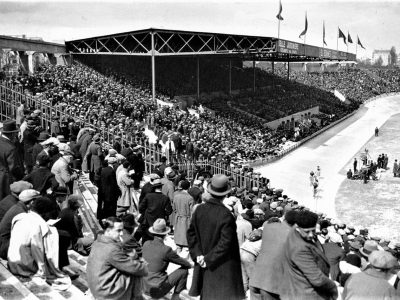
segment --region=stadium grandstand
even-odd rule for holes
[[[65,42],[65,50],[71,58],[60,65],[48,59],[37,61],[34,73],[4,76],[0,83],[0,114],[3,125],[1,140],[13,153],[10,173],[0,170],[0,178],[7,177],[0,187],[1,197],[0,242],[10,242],[10,248],[20,245],[15,233],[22,222],[29,222],[28,217],[12,218],[15,208],[10,203],[33,210],[25,215],[47,221],[40,223],[51,231],[53,219],[61,219],[55,226],[56,243],[42,252],[49,274],[24,273],[15,255],[0,245],[0,296],[6,299],[103,299],[93,279],[109,275],[92,273],[100,263],[90,251],[90,245],[99,256],[98,244],[119,223],[123,224],[124,255],[154,275],[154,254],[146,246],[154,236],[180,255],[161,268],[164,276],[178,273],[185,278],[183,290],[168,281],[168,291],[159,292],[160,286],[149,288],[150,276],[137,275],[135,297],[149,299],[197,299],[200,294],[191,283],[200,275],[194,271],[206,272],[213,268],[211,259],[192,255],[193,236],[186,235],[191,217],[196,218],[213,199],[220,199],[221,218],[226,215],[234,229],[228,249],[239,256],[232,258],[232,274],[239,283],[238,294],[226,293],[238,300],[257,292],[244,255],[250,253],[255,267],[257,255],[268,254],[262,244],[271,225],[278,223],[287,226],[297,224],[298,232],[307,236],[311,227],[313,251],[320,251],[324,269],[316,280],[323,279],[333,299],[352,282],[351,274],[371,269],[383,270],[389,279],[385,288],[397,298],[399,277],[397,261],[400,257],[400,245],[393,239],[369,236],[367,228],[357,228],[331,218],[329,211],[313,213],[294,195],[287,195],[285,186],[274,186],[270,179],[255,170],[258,166],[276,161],[313,138],[356,114],[365,103],[378,96],[400,92],[400,70],[387,68],[363,69],[356,66],[354,54],[268,37],[168,30],[152,28]],[[354,179],[371,180],[377,174],[368,161],[370,174],[361,165],[354,167]],[[158,215],[148,207],[151,196],[170,204]],[[322,177],[319,170],[306,175],[314,193]],[[157,234],[156,225],[165,222],[164,231]],[[63,227],[72,213],[73,225]],[[368,255],[379,248],[378,259]],[[179,208],[177,199],[186,199],[184,204]],[[337,258],[330,251],[331,247],[340,253]],[[149,215],[155,217],[151,224],[146,223]],[[182,217],[184,205],[191,209]],[[121,285],[116,288],[125,292],[128,288]],[[181,217],[188,218],[183,222],[176,221]]]

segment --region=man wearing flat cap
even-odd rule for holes
[[[310,211],[305,210],[297,213],[295,226],[290,231],[284,247],[283,262],[283,272],[280,298],[284,300],[299,299],[336,299],[338,295],[337,287],[334,281],[329,278],[330,265],[322,247],[318,240],[315,236],[316,232],[316,226],[318,219],[318,215]]]
[[[21,180],[24,175],[24,170],[22,158],[19,153],[15,144],[17,141],[17,137],[18,131],[17,126],[15,120],[7,120],[3,122],[3,129],[2,134],[0,137],[0,199],[2,199],[6,196],[10,194],[10,184],[16,181]]]
[[[245,299],[241,271],[241,264],[238,241],[236,231],[236,225],[234,217],[222,202],[227,195],[231,192],[231,188],[228,177],[222,174],[216,174],[212,178],[206,189],[211,196],[209,200],[203,204],[199,205],[193,214],[190,226],[187,235],[190,255],[195,263],[191,288],[189,293],[192,297],[201,295],[202,299]]]
[[[10,187],[11,194],[7,196],[0,201],[0,222],[6,213],[14,204],[18,203],[19,199],[18,197],[21,192],[28,189],[32,189],[32,184],[28,182],[24,181],[18,181],[11,184]]]
[[[369,263],[369,268],[360,273],[354,274],[347,280],[343,292],[342,299],[346,300],[357,299],[400,299],[400,291],[395,289],[388,281],[393,275],[390,271],[399,264],[396,259],[390,252],[376,250],[371,252],[368,257]]]

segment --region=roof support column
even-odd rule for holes
[[[154,33],[152,30],[151,35],[151,63],[152,81],[152,100],[155,101],[155,93],[156,95],[155,88],[156,81],[155,74],[155,48],[154,37]]]
[[[231,95],[232,91],[232,61],[230,57],[229,62],[229,95]]]
[[[287,65],[287,78],[289,81],[290,77],[290,63],[288,60]]]
[[[200,97],[200,76],[199,78],[200,70],[199,71],[200,67],[200,65],[199,67],[200,61],[199,56],[197,56],[197,67],[196,71],[197,75],[196,73],[197,81],[197,98],[199,101]]]
[[[274,74],[275,68],[275,64],[273,60],[271,63],[272,70],[272,74]]]
[[[253,95],[255,92],[255,83],[256,79],[255,64],[255,60],[253,57]]]

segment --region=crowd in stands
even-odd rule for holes
[[[252,299],[325,299],[396,299],[400,298],[399,275],[400,244],[378,237],[370,236],[365,228],[355,228],[311,211],[279,189],[271,187],[267,181],[256,185],[252,181],[239,187],[229,174],[213,174],[211,167],[197,168],[191,179],[178,165],[163,158],[152,170],[148,181],[141,187],[144,163],[140,147],[125,147],[117,142],[107,152],[96,131],[71,125],[68,132],[77,134],[78,140],[69,142],[61,135],[51,137],[40,125],[41,112],[20,109],[16,112],[22,116],[20,127],[15,120],[4,121],[0,141],[0,177],[1,181],[0,224],[1,257],[7,259],[10,272],[19,276],[41,278],[57,289],[63,290],[68,288],[77,275],[64,268],[69,264],[67,250],[72,249],[88,257],[86,272],[90,291],[95,299],[139,299],[145,294],[153,298],[160,298],[172,291],[172,299],[180,299],[180,294],[190,286],[189,295],[212,299],[244,299],[246,293]],[[82,198],[71,190],[79,172],[75,167],[86,170],[98,188],[98,209],[96,213],[103,230],[96,233],[95,240],[83,235],[81,218],[79,214]],[[171,262],[179,267],[172,272],[166,272]],[[188,273],[193,268],[192,282],[188,283]],[[83,151],[83,159],[77,159],[75,153]],[[28,126],[22,126],[26,117]],[[138,201],[133,196],[140,193]],[[168,242],[172,236],[174,245]]]
[[[362,68],[342,68],[334,72],[315,72],[311,73],[298,71],[290,71],[290,79],[302,84],[330,92],[337,90],[343,94],[347,100],[354,101],[361,103],[368,99],[384,93],[397,92],[399,91],[400,73],[399,69],[377,68],[366,69]],[[286,70],[280,68],[275,69],[275,74],[283,78],[287,78]]]

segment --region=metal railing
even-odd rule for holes
[[[11,119],[15,119],[17,109],[23,99],[27,106],[42,111],[41,125],[44,130],[51,133],[51,124],[53,117],[57,116],[61,120],[65,120],[70,117],[81,123],[85,127],[89,127],[95,129],[101,136],[105,144],[106,148],[110,148],[114,141],[115,133],[106,128],[99,128],[88,119],[83,118],[75,112],[68,111],[67,107],[59,104],[54,105],[43,95],[38,95],[34,96],[27,93],[21,86],[13,85],[8,82],[0,82],[0,120]],[[162,156],[167,156],[167,161],[171,161],[179,166],[179,169],[186,172],[189,179],[192,179],[197,165],[201,168],[210,165],[212,174],[221,173],[231,176],[239,187],[260,187],[265,186],[266,182],[259,174],[248,174],[237,168],[215,159],[209,160],[191,160],[178,154],[164,153],[158,148],[156,144],[151,144],[147,139],[144,143],[140,144],[145,164],[145,173],[151,173],[159,162]],[[125,134],[121,136],[122,145],[126,142],[129,144],[136,142],[131,134]]]

